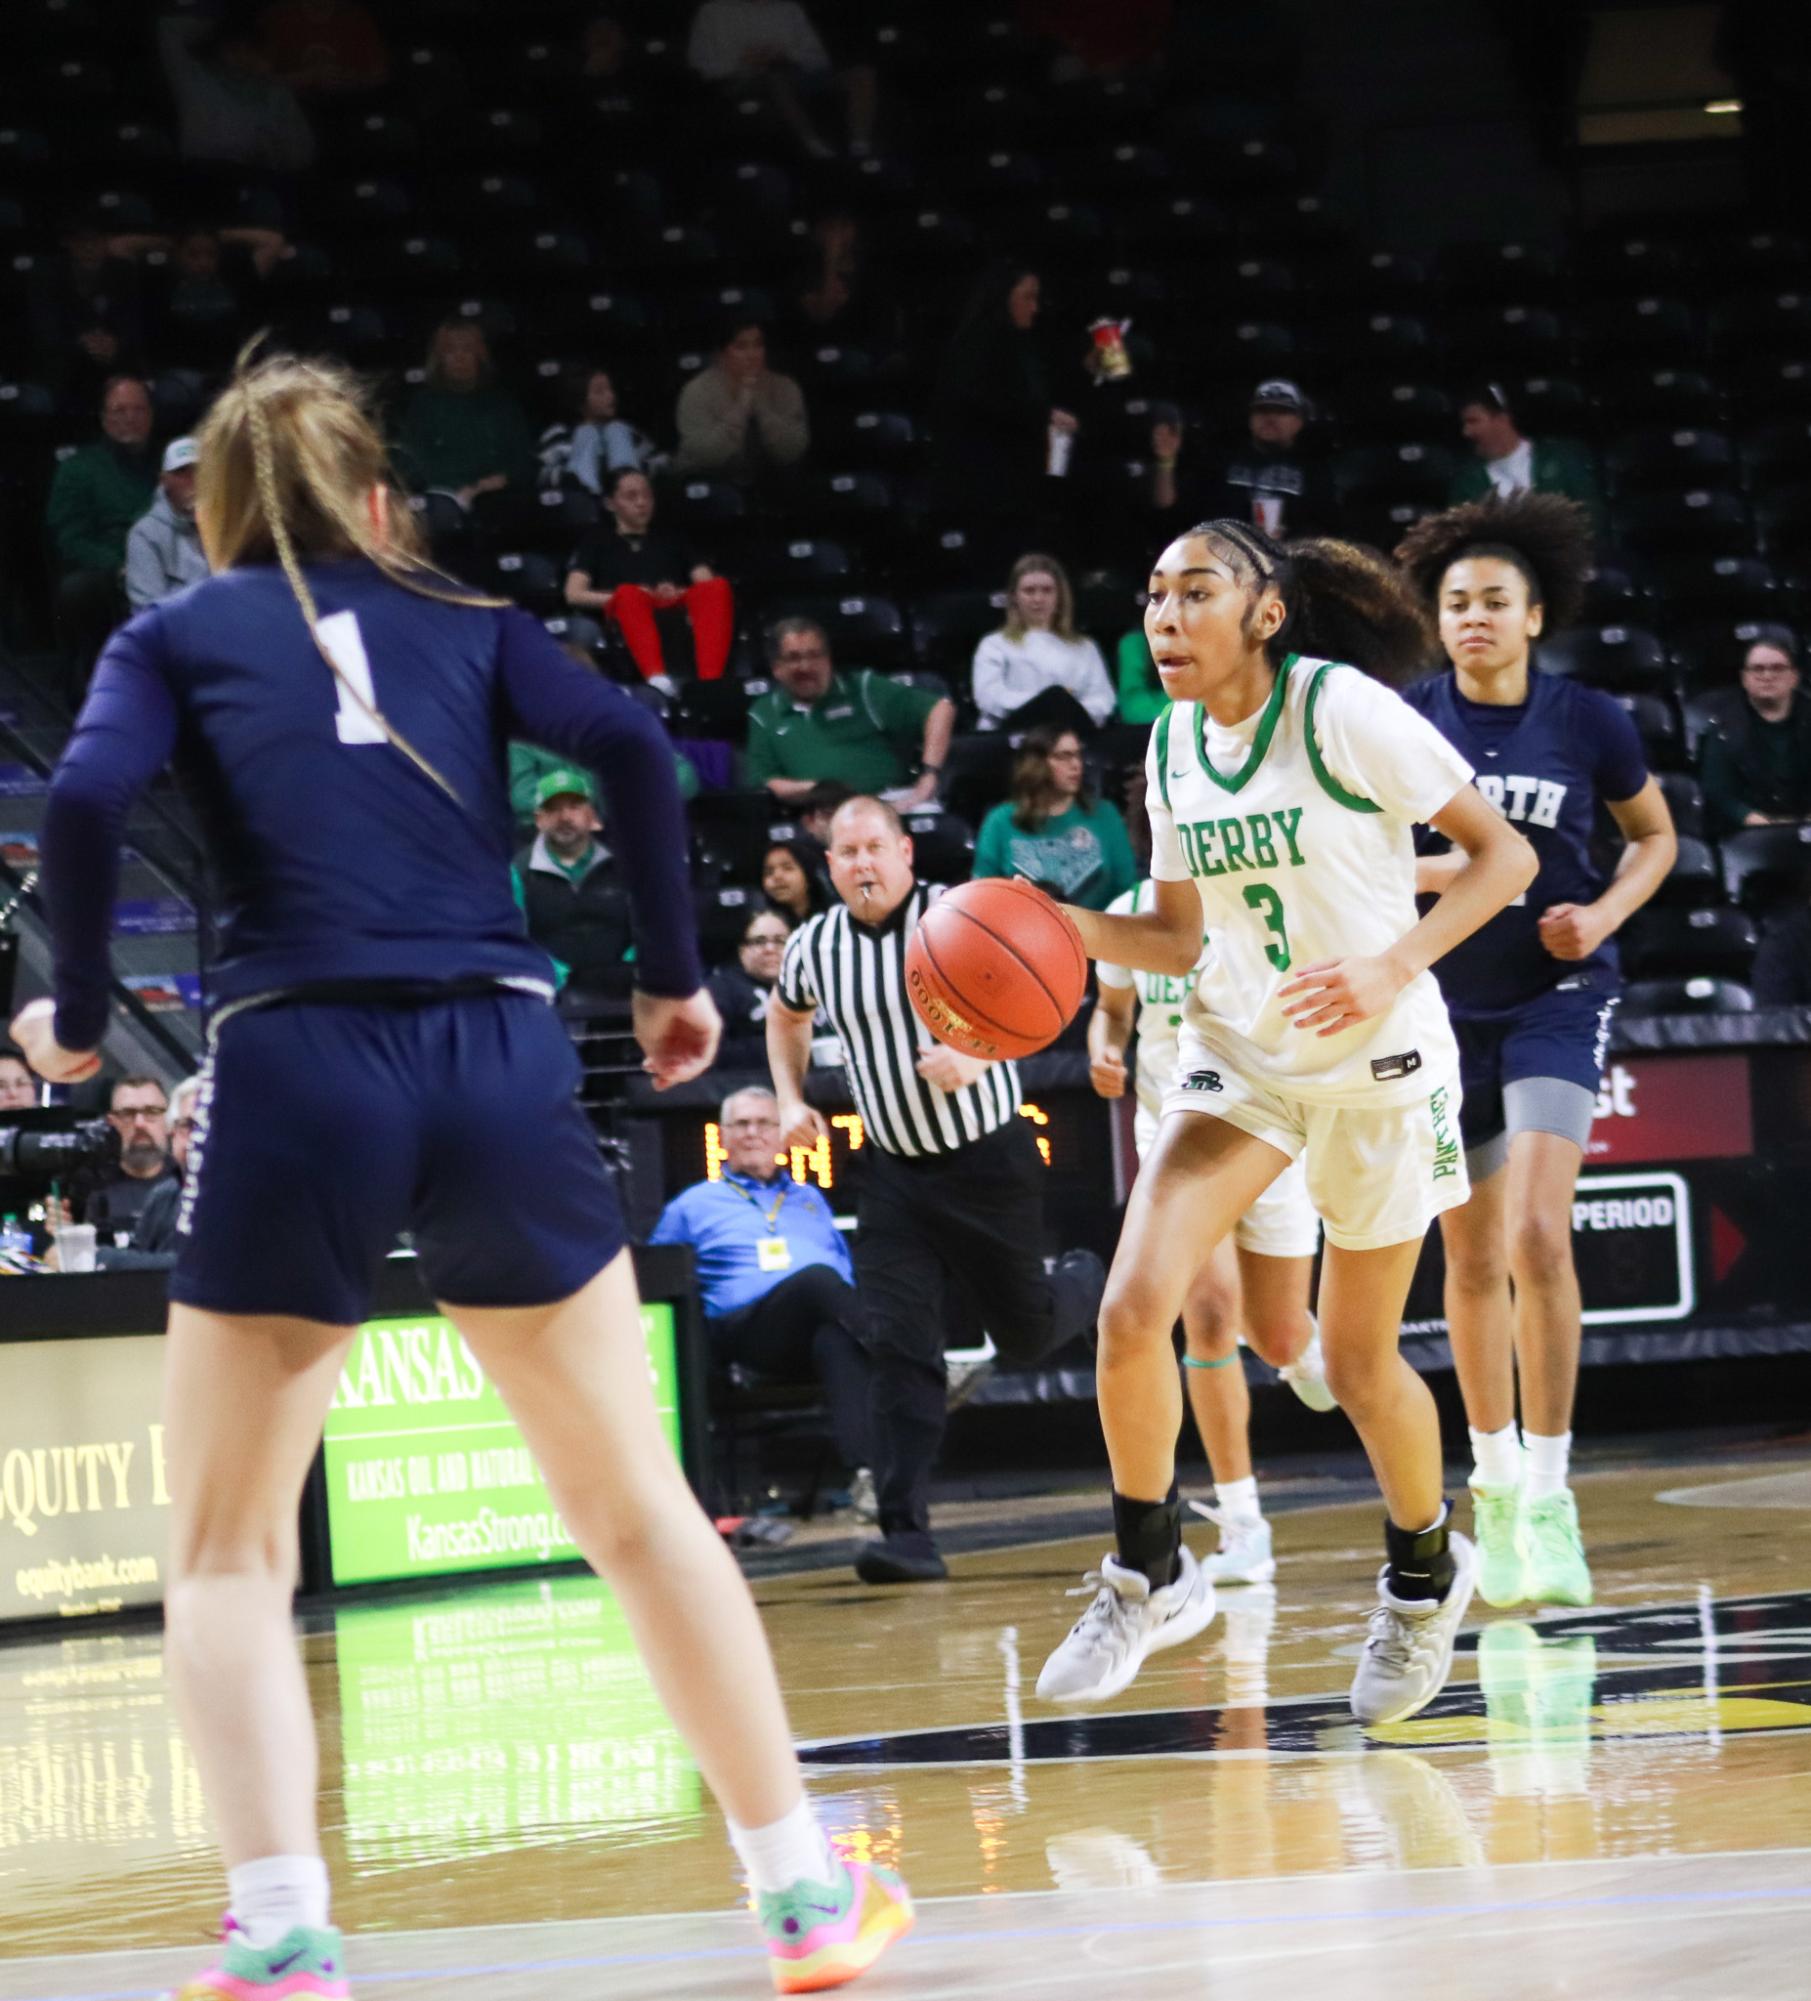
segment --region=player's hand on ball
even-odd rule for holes
[[[789,1152],[793,1147],[811,1148],[828,1135],[828,1126],[821,1113],[802,1100],[782,1100],[778,1107],[783,1149]]]
[[[38,1076],[54,1084],[73,1084],[94,1076],[102,1066],[99,1051],[70,1051],[58,1043],[55,1036],[55,1004],[50,998],[29,1002],[13,1019],[9,1035]]]
[[[984,1059],[966,1055],[944,1044],[920,1053],[916,1065],[917,1073],[935,1088],[947,1092],[953,1092],[975,1082],[989,1067]]]
[[[1315,964],[1300,970],[1277,991],[1286,1003],[1283,1010],[1297,1028],[1315,1030],[1320,1037],[1334,1034],[1388,1010],[1407,983],[1399,969],[1383,957],[1351,957]]]
[[[1563,961],[1578,961],[1590,957],[1608,934],[1608,927],[1601,922],[1592,906],[1567,903],[1549,906],[1538,919],[1539,936],[1544,947],[1552,956]]]
[[[659,1091],[703,1075],[714,1061],[721,1032],[721,1019],[709,994],[702,990],[684,999],[656,997],[637,991],[633,997],[633,1031],[644,1055],[643,1068]]]
[[[1091,1058],[1089,1075],[1091,1085],[1097,1096],[1110,1100],[1123,1098],[1127,1082],[1127,1069],[1122,1057],[1117,1052],[1105,1051]]]

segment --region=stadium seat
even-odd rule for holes
[[[736,582],[768,593],[822,595],[827,588],[842,588],[852,572],[848,549],[838,542],[818,538],[778,536],[750,544],[738,557]]]
[[[1746,980],[1760,936],[1754,918],[1746,911],[1716,905],[1688,909],[1649,907],[1639,912],[1620,935],[1625,972],[1641,980],[1705,977]]]
[[[1665,649],[1652,633],[1640,627],[1617,624],[1599,628],[1579,627],[1542,638],[1536,645],[1541,670],[1615,692],[1652,692],[1666,687],[1669,669]]]
[[[767,907],[757,883],[722,883],[693,892],[701,953],[708,966],[733,960],[744,930],[757,911]]]
[[[1710,247],[1712,271],[1725,290],[1765,286],[1788,286],[1811,279],[1811,253],[1803,236],[1776,227],[1717,234]]]
[[[1811,561],[1811,480],[1757,496],[1753,506],[1756,539],[1765,553],[1777,564],[1802,568]]]
[[[1729,363],[1726,376],[1738,408],[1753,421],[1771,420],[1790,414],[1811,415],[1811,360],[1801,357],[1753,357],[1745,360],[1736,358]]]
[[[1646,426],[1609,444],[1603,456],[1613,492],[1620,495],[1659,491],[1669,492],[1734,484],[1737,464],[1734,443],[1726,433],[1689,427]]]
[[[1437,289],[1430,261],[1411,253],[1388,250],[1375,250],[1343,260],[1332,275],[1331,293],[1356,309],[1373,309],[1388,312],[1419,312],[1430,303]]]
[[[1724,883],[1729,900],[1751,910],[1768,911],[1787,903],[1803,901],[1811,884],[1811,823],[1795,825],[1745,828],[1726,837],[1719,845]]]
[[[1625,1019],[1677,1014],[1703,1015],[1751,1012],[1755,1006],[1750,989],[1730,979],[1701,976],[1697,977],[1635,981],[1624,989],[1620,1007]]]
[[[1595,563],[1587,581],[1581,617],[1585,622],[1599,625],[1646,624],[1653,604],[1652,592],[1632,569],[1611,559]]]
[[[1721,879],[1716,857],[1708,842],[1681,835],[1674,865],[1652,900],[1657,907],[1676,909],[1717,905],[1721,900]]]
[[[859,668],[904,669],[911,659],[906,619],[899,605],[889,597],[854,595],[836,597],[791,593],[773,596],[768,607],[769,617],[804,616],[816,620],[826,632],[839,671],[846,672]]]
[[[564,604],[562,566],[549,556],[532,550],[514,550],[498,553],[492,561],[492,588],[526,608],[537,613],[554,612]]]
[[[1702,790],[1696,778],[1689,773],[1670,771],[1656,774],[1656,778],[1665,799],[1677,834],[1703,840],[1705,834]]]
[[[952,885],[968,880],[973,869],[974,835],[968,823],[953,812],[938,810],[917,810],[904,813],[905,827],[914,844],[914,868],[920,879]]]
[[[1344,366],[1428,371],[1435,344],[1431,323],[1420,315],[1392,312],[1377,308],[1367,312],[1349,315],[1335,322],[1331,335],[1333,348]]]
[[[1434,384],[1387,375],[1347,382],[1336,398],[1335,412],[1341,436],[1349,440],[1426,439],[1457,435],[1457,424],[1449,395]]]
[[[1718,613],[1732,618],[1766,612],[1779,590],[1777,574],[1764,559],[1750,555],[1728,555],[1698,558],[1678,557],[1666,565],[1658,581],[1668,616],[1674,620],[1706,619]]]
[[[1670,427],[1714,427],[1722,415],[1723,395],[1709,375],[1695,368],[1642,366],[1613,368],[1592,376],[1592,391],[1606,424],[1615,427],[1658,423]]]
[[[1448,360],[1455,370],[1470,376],[1488,375],[1494,379],[1499,372],[1538,371],[1565,366],[1572,354],[1572,335],[1568,324],[1554,309],[1524,301],[1502,306],[1470,309],[1450,315],[1447,325]]]
[[[1684,761],[1684,735],[1677,708],[1671,698],[1654,692],[1613,692],[1612,697],[1631,717],[1647,751],[1651,763],[1658,769],[1680,769]]]
[[[1793,486],[1811,479],[1811,418],[1801,416],[1748,426],[1740,436],[1740,454],[1744,475],[1752,491],[1764,491]]]
[[[1720,490],[1695,488],[1677,492],[1650,492],[1627,497],[1614,503],[1610,514],[1615,543],[1648,553],[1750,553],[1754,539],[1747,506],[1738,494]]]
[[[1722,304],[1714,312],[1713,325],[1719,351],[1730,356],[1772,355],[1802,358],[1811,348],[1811,286],[1757,293]]]
[[[1334,480],[1344,502],[1358,508],[1387,506],[1407,502],[1433,507],[1443,505],[1457,464],[1452,452],[1442,446],[1408,442],[1396,444],[1362,447],[1340,453],[1333,463]]]
[[[1680,297],[1651,296],[1603,301],[1587,310],[1581,328],[1584,347],[1594,362],[1621,362],[1632,356],[1653,356],[1657,365],[1688,366],[1700,356],[1705,345],[1702,327],[1691,306]]]
[[[1453,244],[1439,251],[1435,267],[1451,298],[1459,302],[1504,305],[1557,295],[1563,273],[1563,262],[1558,253],[1546,246],[1523,241]]]
[[[912,600],[911,623],[916,658],[924,667],[943,672],[965,686],[969,675],[975,648],[983,636],[1000,628],[1005,608],[1005,594],[978,588],[967,588],[919,594]]]
[[[1503,380],[1518,421],[1534,434],[1577,439],[1591,437],[1597,429],[1597,415],[1591,398],[1583,383],[1571,376],[1546,372],[1518,374],[1511,370]]]

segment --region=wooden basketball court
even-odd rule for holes
[[[1422,1717],[1365,1737],[1343,1705],[1378,1559],[1376,1501],[1318,1506],[1277,1516],[1278,1585],[1223,1594],[1201,1642],[1158,1657],[1122,1699],[1099,1710],[1057,1713],[1031,1695],[1039,1665],[1080,1604],[1064,1595],[1107,1545],[1102,1534],[957,1558],[949,1585],[891,1593],[863,1588],[840,1566],[759,1586],[817,1799],[836,1833],[906,1870],[922,1903],[918,1932],[853,1992],[881,1997],[1212,1997],[1224,2001],[1582,1994],[1595,2001],[1800,1994],[1811,1941],[1811,1463],[1779,1456],[1586,1473],[1577,1484],[1600,1594],[1594,1610],[1529,1621],[1477,1607],[1451,1688]],[[359,1994],[536,2001],[555,1994],[722,2001],[769,1992],[715,1810],[652,1699],[608,1594],[586,1578],[558,1577],[348,1606],[307,1624],[304,1647],[322,1726],[326,1849]],[[81,1631],[0,1649],[0,1996],[5,2001],[146,2001],[204,1962],[223,1893],[195,1775],[168,1704],[155,1633]]]

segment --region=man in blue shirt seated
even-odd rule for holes
[[[772,1092],[750,1087],[725,1099],[720,1116],[726,1163],[718,1180],[700,1182],[676,1196],[664,1210],[649,1242],[691,1245],[714,1356],[780,1380],[817,1376],[824,1387],[835,1442],[858,1499],[871,1490],[869,1428],[870,1362],[862,1340],[852,1261],[825,1197],[815,1188],[795,1181],[781,1163],[779,1109]]]

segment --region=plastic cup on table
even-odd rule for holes
[[[93,1272],[96,1268],[96,1228],[92,1225],[64,1224],[57,1233],[58,1262],[61,1271],[66,1274]]]

